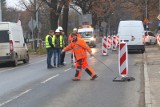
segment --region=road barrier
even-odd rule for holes
[[[117,36],[114,35],[112,38],[112,50],[117,50]]]
[[[102,55],[108,55],[107,50],[107,39],[105,35],[102,39]]]
[[[157,43],[160,47],[160,34],[157,34]]]
[[[128,56],[127,43],[123,42],[121,44],[120,42],[119,55],[119,76],[120,74],[123,78],[124,77],[128,75]]]
[[[122,81],[120,82],[129,81],[136,80],[132,77],[128,77],[128,54],[127,43],[125,42],[120,42],[119,47],[119,55],[118,59],[119,63],[119,76],[113,79],[115,80],[112,81]]]
[[[109,34],[107,37],[107,49],[111,49],[111,36]]]

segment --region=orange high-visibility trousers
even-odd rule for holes
[[[82,69],[86,69],[85,70],[92,78],[95,74],[95,71],[90,67],[88,65],[87,58],[82,58],[84,59],[81,59],[77,61],[76,62],[76,71],[75,78],[80,79],[81,77]]]

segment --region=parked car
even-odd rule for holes
[[[19,61],[23,61],[24,63],[28,63],[29,61],[29,56],[28,49],[25,42],[24,43],[24,38],[23,33],[22,26],[17,23],[7,22],[0,22],[0,63],[2,63],[11,62],[13,66],[17,66],[18,62]]]
[[[154,33],[150,31],[145,31],[145,34],[143,38],[144,44],[150,45],[153,44],[155,44],[153,45],[157,44],[157,39]]]

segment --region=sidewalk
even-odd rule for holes
[[[153,48],[146,48],[146,52],[144,54],[144,60],[145,58],[144,65],[144,69],[145,85],[145,107],[160,107],[160,48],[159,50],[157,46],[150,46]]]

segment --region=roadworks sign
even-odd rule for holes
[[[160,21],[160,13],[157,17]]]

